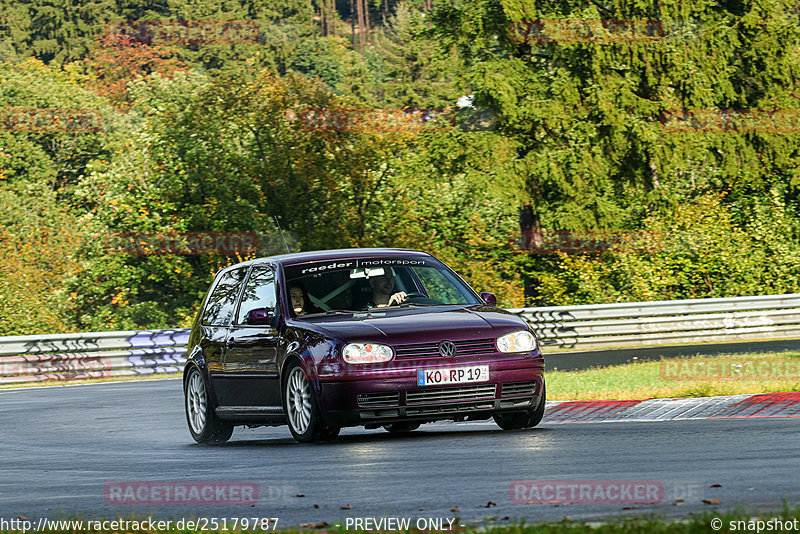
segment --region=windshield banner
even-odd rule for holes
[[[287,279],[290,279],[332,271],[364,269],[373,269],[385,267],[409,267],[438,266],[438,263],[434,263],[430,258],[424,258],[406,257],[404,258],[360,258],[318,261],[286,266],[284,267]]]

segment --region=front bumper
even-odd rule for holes
[[[544,380],[539,362],[532,361],[530,366],[514,368],[490,368],[490,377],[488,382],[421,387],[416,384],[416,372],[411,372],[408,376],[320,382],[319,403],[322,417],[328,424],[336,426],[379,426],[396,422],[428,422],[445,419],[484,419],[499,411],[526,411],[537,407],[544,387]]]

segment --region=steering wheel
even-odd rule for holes
[[[409,299],[415,297],[428,298],[427,296],[419,292],[410,292],[406,293],[406,300],[399,302],[392,303],[391,305],[394,306],[402,304],[407,303]]]

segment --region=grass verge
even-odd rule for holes
[[[657,361],[644,361],[623,365],[579,371],[550,371],[546,373],[548,400],[611,400],[686,397],[696,397],[800,391],[800,352],[780,352],[668,358]]]

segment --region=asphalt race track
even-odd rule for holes
[[[191,440],[185,421],[180,380],[146,381],[0,391],[0,447],[4,454],[0,482],[0,517],[103,518],[153,514],[163,519],[197,517],[279,517],[279,527],[324,522],[335,524],[348,518],[385,517],[411,518],[413,527],[419,518],[456,518],[456,524],[471,524],[490,519],[502,523],[516,520],[601,519],[609,516],[654,513],[671,516],[742,506],[750,510],[779,510],[783,500],[800,503],[800,418],[685,420],[681,421],[544,424],[530,431],[502,432],[491,422],[430,424],[407,436],[393,436],[381,430],[346,429],[336,443],[313,445],[296,445],[286,428],[236,429],[231,442],[221,446],[199,446]],[[654,481],[663,485],[663,499],[658,504],[529,504],[512,502],[508,488],[515,480],[612,481]],[[251,482],[259,488],[256,505],[109,505],[103,494],[107,484],[141,481],[178,482]]]

